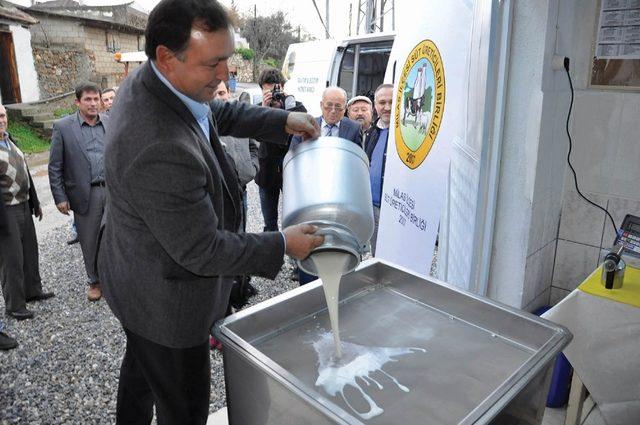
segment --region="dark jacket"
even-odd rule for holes
[[[78,112],[54,121],[51,141],[49,166],[48,168],[50,185],[55,204],[69,202],[71,210],[80,214],[85,214],[88,209],[91,179],[91,166],[88,153],[83,138],[81,126],[78,119]],[[108,127],[109,118],[105,114],[100,114],[100,120],[106,131]]]
[[[238,175],[240,187],[244,190],[247,184],[254,179],[259,169],[259,162],[258,153],[259,147],[257,142],[250,138],[237,138],[230,136],[221,136],[220,139],[226,152],[231,158]]]
[[[340,121],[339,132],[339,137],[346,139],[351,141],[361,147],[361,125],[359,122],[352,120],[347,117],[343,117]],[[291,141],[290,149],[294,147],[301,142],[302,142],[302,138],[299,136],[294,136]],[[322,122],[322,117],[317,117],[316,120],[320,127]],[[323,129],[321,127],[321,134],[323,133]]]
[[[289,143],[281,146],[267,143],[261,143],[258,151],[259,163],[259,170],[255,177],[255,181],[259,187],[266,189],[275,188],[282,189],[282,166],[283,160],[289,148]],[[296,102],[296,106],[289,112],[308,112],[301,102]],[[289,141],[292,139],[289,136]]]
[[[120,91],[127,94],[116,101],[110,113],[111,121],[119,123],[107,131],[105,157],[106,189],[107,193],[106,220],[98,257],[98,264],[104,296],[112,311],[126,329],[155,343],[174,348],[194,347],[207,341],[211,325],[226,314],[233,279],[228,277],[252,273],[273,279],[279,271],[284,259],[284,239],[278,231],[256,234],[237,233],[241,217],[241,195],[235,171],[228,161],[219,140],[219,135],[231,135],[242,138],[253,137],[262,142],[287,143],[285,128],[288,112],[239,103],[213,102],[209,141],[183,102],[157,78],[150,64],[146,63],[134,71],[121,86]]]

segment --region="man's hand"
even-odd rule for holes
[[[301,260],[309,256],[312,250],[321,245],[324,241],[324,236],[317,236],[313,234],[317,231],[317,227],[309,224],[302,224],[300,225],[290,226],[284,229],[283,232],[286,242],[286,254],[296,259]]]
[[[305,140],[320,137],[320,129],[316,120],[310,114],[299,112],[291,112],[288,116],[285,128],[285,131],[290,134],[299,135]]]
[[[35,213],[35,216],[40,220],[38,221],[42,221],[43,217],[43,212],[41,207],[38,207],[38,208]]]
[[[56,205],[57,208],[62,214],[69,215],[70,207],[68,202],[63,202]]]
[[[264,107],[270,107],[271,105],[272,93],[270,90],[268,91],[263,92],[263,96],[262,105]]]

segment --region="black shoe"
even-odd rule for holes
[[[244,295],[247,299],[254,296],[258,294],[258,292],[257,290],[251,283],[247,282],[244,288]]]
[[[26,308],[22,308],[14,312],[6,311],[6,314],[16,319],[17,320],[22,320],[29,319],[34,317],[34,313]]]
[[[26,302],[30,302],[46,300],[54,297],[56,295],[52,292],[44,292],[34,296],[26,298]]]
[[[77,236],[73,239],[71,239],[67,241],[68,246],[69,245],[72,245],[78,243],[79,241],[78,237]]]
[[[17,347],[18,345],[17,341],[13,338],[12,338],[3,332],[0,331],[0,350],[7,350],[12,349]]]

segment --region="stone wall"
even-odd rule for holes
[[[57,46],[47,47],[32,45],[34,60],[42,99],[65,93],[71,91],[79,81],[89,81],[93,73],[90,58],[83,49],[71,49],[64,46]]]
[[[231,70],[234,66],[238,74],[237,78],[238,82],[243,82],[247,83],[249,82],[253,82],[252,69],[252,62],[243,59],[242,56],[236,53],[229,60],[228,65]]]
[[[135,34],[87,26],[76,20],[45,16],[38,16],[40,23],[30,27],[35,64],[42,99],[71,91],[80,82],[91,81],[103,88],[118,86],[124,78],[125,65],[115,61],[114,55],[116,51],[125,52],[144,50],[144,35]],[[129,72],[139,65],[131,63]]]
[[[235,67],[238,73],[238,82],[249,83],[253,82],[252,66],[253,62],[248,60],[243,59],[242,56],[236,53],[230,58],[228,63],[230,68]],[[261,71],[267,68],[270,68],[270,66],[263,63],[259,66],[258,76]]]

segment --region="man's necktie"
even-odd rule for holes
[[[332,130],[334,127],[334,125],[332,124],[326,124],[325,127],[325,132],[324,136],[332,136]]]

